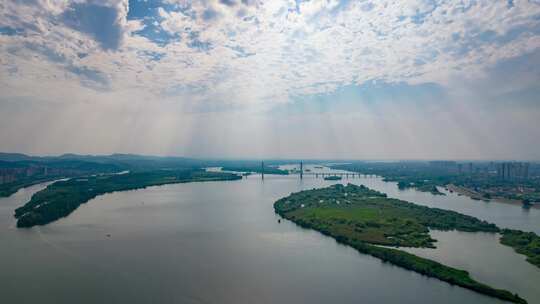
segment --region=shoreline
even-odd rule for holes
[[[490,199],[485,198],[480,194],[464,187],[453,185],[455,184],[449,184],[445,186],[448,190],[468,197],[474,200],[482,201],[487,203],[489,202],[493,202],[511,205],[524,206],[522,202],[518,200],[505,198],[501,197],[493,197]],[[536,203],[530,204],[530,208],[540,209],[540,204]]]
[[[17,220],[16,228],[29,228],[36,226],[46,225],[70,214],[83,204],[101,195],[108,193],[142,189],[153,186],[194,182],[229,181],[243,179],[239,175],[228,173],[210,172],[194,170],[167,171],[162,170],[154,170],[156,171],[141,172],[129,174],[107,176],[70,179],[66,181],[53,183],[44,189],[33,194],[29,201],[16,209],[14,216]]]

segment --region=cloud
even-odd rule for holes
[[[125,32],[125,21],[127,13],[127,5],[122,1],[116,1],[111,3],[108,1],[93,1],[81,3],[74,2],[61,14],[60,19],[64,24],[71,28],[90,35],[100,44],[103,49],[108,50],[117,50],[120,46],[123,40]]]
[[[294,96],[291,102],[278,105],[271,109],[271,113],[278,115],[297,115],[303,113],[329,113],[338,114],[360,112],[368,108],[372,110],[380,107],[383,105],[401,105],[405,107],[424,107],[427,105],[435,103],[441,104],[447,102],[449,98],[442,87],[433,83],[426,83],[414,85],[409,85],[405,83],[389,83],[372,81],[360,85],[354,85],[342,86],[338,89],[329,93]],[[379,115],[378,110],[372,113]]]
[[[354,83],[359,84],[374,79],[389,81],[418,83],[435,81],[444,85],[453,75],[479,72],[498,60],[524,53],[539,48],[537,36],[538,21],[534,17],[538,12],[538,5],[522,2],[510,9],[504,4],[483,2],[466,6],[450,2],[436,4],[425,2],[394,3],[383,8],[373,3],[342,3],[335,1],[311,1],[298,3],[262,4],[241,19],[228,7],[216,5],[215,9],[220,11],[221,18],[208,23],[203,19],[184,18],[174,14],[169,15],[164,24],[176,24],[169,29],[176,33],[188,29],[185,36],[190,37],[190,31],[195,31],[202,41],[215,47],[209,55],[220,56],[225,54],[219,46],[225,45],[231,49],[242,49],[257,56],[241,61],[230,60],[218,62],[232,70],[242,70],[247,78],[270,78],[266,82],[276,86],[272,92],[278,92],[288,95],[318,93],[313,85],[322,82],[338,84],[334,86],[317,86],[332,90],[339,86]],[[271,94],[265,94],[258,99],[283,99]],[[208,5],[198,8],[194,5],[191,9],[203,14]]]
[[[111,82],[111,87],[127,89],[125,79],[136,79],[136,86],[160,94],[180,85],[209,88],[205,93],[207,98],[225,96],[241,103],[287,102],[292,96],[327,93],[347,85],[359,85],[372,80],[416,84],[425,82],[448,86],[451,79],[465,75],[480,76],[486,69],[500,61],[532,52],[540,47],[540,4],[528,1],[515,1],[510,5],[504,1],[457,2],[453,1],[391,1],[387,3],[326,0],[322,1],[227,1],[215,0],[193,1],[178,0],[148,1],[97,0],[54,2],[36,0],[33,4],[16,2],[7,4],[0,26],[3,42],[15,46],[23,41],[36,45],[45,45],[55,53],[70,59],[73,64],[102,72]],[[143,54],[163,54],[159,60]]]
[[[458,113],[453,119],[466,119],[461,101],[473,103],[472,109],[502,117],[503,108],[490,109],[488,105],[503,100],[516,99],[515,117],[525,117],[524,121],[532,121],[537,111],[522,112],[526,103],[529,109],[539,107],[533,97],[537,91],[540,44],[540,5],[538,1],[444,1],[371,1],[323,0],[303,1],[281,0],[270,1],[248,0],[229,1],[217,0],[79,0],[61,1],[31,0],[25,1],[7,1],[0,12],[0,95],[5,100],[19,100],[33,97],[47,103],[114,103],[130,109],[136,106],[145,111],[163,107],[184,119],[182,113],[207,113],[249,111],[270,115],[277,108],[320,114],[315,109],[322,108],[330,115],[344,114],[353,103],[356,115],[367,115],[366,121],[392,110],[383,104],[394,105],[394,109],[415,105],[414,100],[422,100],[422,105],[440,105],[441,98]],[[396,124],[374,123],[380,130],[403,135]],[[400,117],[402,124],[413,124],[411,134],[422,128]],[[516,123],[511,129],[515,131],[527,125]],[[481,134],[484,128],[471,123]],[[458,132],[459,125],[448,127]],[[401,95],[395,99],[387,94]],[[456,142],[464,137],[455,135]],[[345,97],[353,101],[344,104]],[[410,116],[420,117],[420,111]]]

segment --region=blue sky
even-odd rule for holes
[[[0,150],[44,154],[71,152],[88,153],[126,152],[207,157],[254,157],[387,158],[540,159],[540,0],[486,1],[448,1],[438,0],[379,1],[323,0],[317,1],[201,0],[75,0],[67,1],[23,0],[3,3],[0,12]]]

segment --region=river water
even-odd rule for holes
[[[23,204],[44,184],[23,189],[10,197],[0,199],[0,298],[3,303],[319,303],[502,303],[489,297],[386,264],[356,251],[316,232],[300,228],[286,220],[279,223],[272,206],[276,200],[293,192],[337,183],[309,177],[266,175],[263,182],[258,174],[238,181],[177,184],[108,194],[98,197],[83,205],[68,217],[43,227],[17,230],[12,215],[15,208]],[[432,235],[439,240],[437,250],[416,249],[418,254],[469,270],[474,277],[484,282],[519,293],[531,303],[539,303],[540,296],[534,285],[540,282],[540,271],[525,262],[524,257],[499,244],[496,235],[433,231]],[[361,183],[396,197],[427,205],[454,210],[494,222],[500,226],[540,232],[539,209],[524,211],[519,206],[479,202],[452,194],[442,197],[410,190],[400,192],[394,183],[383,182],[379,177],[346,178],[340,182]],[[322,170],[307,166],[311,170]]]

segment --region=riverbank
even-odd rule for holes
[[[288,171],[284,170],[280,170],[279,168],[268,166],[264,166],[264,169],[260,166],[256,165],[246,165],[242,166],[224,166],[220,169],[223,171],[227,171],[241,173],[262,173],[267,174],[284,175],[288,175],[289,173]]]
[[[76,178],[54,183],[33,195],[30,201],[15,210],[15,216],[17,220],[17,228],[27,228],[39,225],[45,225],[68,215],[84,203],[99,195],[112,192],[139,189],[151,186],[180,183],[210,181],[237,180],[243,177],[231,173],[209,172],[198,170],[187,169],[183,170],[161,170],[113,175],[105,175]]]
[[[327,188],[310,190],[294,193],[277,201],[274,205],[275,211],[281,216],[303,227],[316,230],[354,248],[363,253],[368,254],[400,267],[490,296],[517,303],[527,303],[524,299],[507,291],[493,288],[472,279],[466,271],[449,267],[428,259],[418,257],[400,250],[375,246],[382,245],[420,247],[432,247],[435,241],[429,237],[428,228],[443,230],[478,231],[498,232],[499,230],[495,225],[451,211],[425,207],[394,199],[389,199],[383,194],[365,187],[350,185],[335,185]]]
[[[489,199],[484,197],[483,195],[470,189],[452,184],[449,184],[445,186],[449,191],[458,193],[458,194],[466,196],[474,200],[479,200],[487,202],[493,201],[494,202],[513,205],[519,206],[523,206],[523,202],[519,200],[511,199],[500,197],[493,197]],[[532,208],[540,209],[540,204],[534,204],[534,203],[528,206]]]
[[[501,232],[502,236],[500,242],[505,245],[513,248],[516,252],[527,256],[527,261],[532,264],[539,268],[540,268],[540,237],[532,232],[525,232],[517,230],[505,229]]]
[[[46,177],[34,179],[19,181],[17,181],[0,185],[0,198],[3,197],[8,197],[20,190],[20,189],[32,186],[38,184],[48,182],[62,178],[57,176],[55,177]]]

